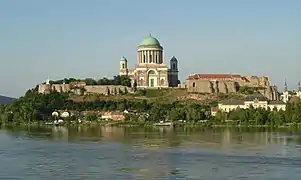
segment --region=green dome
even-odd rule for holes
[[[145,39],[144,38],[140,44],[140,46],[161,46],[158,40],[159,39],[157,39],[154,37],[150,35],[146,38]]]

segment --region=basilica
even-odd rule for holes
[[[128,60],[124,57],[121,58],[120,63],[120,68],[119,75],[127,75],[133,80],[131,81],[136,83],[138,88],[158,88],[177,87],[179,83],[178,74],[178,60],[173,56],[170,60],[170,67],[166,64],[164,64],[163,57],[163,48],[160,43],[156,38],[150,35],[143,40],[138,46],[137,51],[137,63],[134,68],[128,68]]]

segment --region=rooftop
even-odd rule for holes
[[[161,46],[160,43],[157,38],[154,37],[150,34],[149,36],[143,39],[139,46]]]
[[[190,75],[188,78],[188,80],[199,79],[224,79],[228,78],[226,79],[238,78],[242,78],[242,76],[238,74],[192,74],[194,75]]]

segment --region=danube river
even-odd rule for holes
[[[277,180],[295,180],[301,178],[301,133],[285,131],[274,131],[262,129],[174,129],[168,128],[148,129],[105,127],[75,127],[71,128],[61,127],[28,127],[26,128],[6,128],[0,130],[0,179],[50,180],[54,179],[67,180],[92,180],[96,179],[113,180],[187,180],[230,180],[243,179],[266,180],[270,179]]]

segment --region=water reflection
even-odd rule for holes
[[[168,147],[173,147],[184,146],[182,147],[209,148],[218,149],[224,151],[230,151],[240,149],[244,149],[250,151],[266,150],[273,151],[274,147],[277,146],[283,147],[281,152],[284,154],[288,153],[286,147],[293,145],[297,146],[301,145],[301,138],[298,133],[273,131],[266,129],[251,129],[247,128],[243,129],[237,128],[219,128],[207,129],[177,128],[177,129],[168,127],[152,128],[127,128],[117,127],[95,126],[90,127],[86,126],[66,127],[62,126],[54,127],[34,127],[12,128],[6,129],[6,132],[12,136],[24,136],[33,139],[43,139],[75,142],[80,141],[92,141],[96,142],[101,141],[107,141],[130,144],[144,148],[152,148],[157,147],[161,148]]]
[[[2,146],[0,153],[0,158],[3,163],[0,167],[0,177],[8,179],[29,177],[26,179],[51,179],[55,178],[66,179],[171,179],[238,179],[245,178],[258,180],[263,179],[299,179],[301,163],[301,138],[300,133],[287,131],[274,131],[267,129],[211,128],[213,129],[195,128],[127,128],[96,126],[91,127],[85,126],[77,126],[75,127],[10,127],[0,130],[0,142]]]

